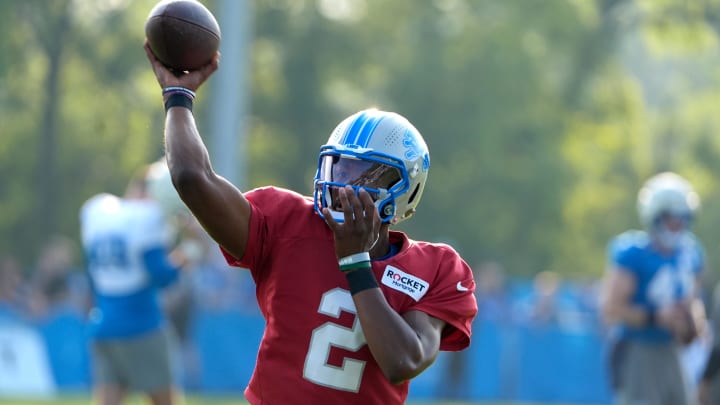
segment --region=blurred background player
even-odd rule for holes
[[[720,304],[720,284],[717,284],[713,293],[712,304],[708,313],[710,324],[708,329],[711,331],[710,337],[711,345],[698,382],[698,401],[700,405],[720,405]]]
[[[92,344],[94,397],[99,405],[119,405],[129,392],[143,392],[156,405],[170,405],[179,403],[180,393],[174,360],[174,337],[160,303],[159,291],[177,281],[181,267],[187,264],[194,254],[186,245],[171,252],[176,232],[169,220],[173,208],[166,189],[172,189],[166,164],[162,161],[142,169],[129,183],[124,198],[105,193],[94,196],[84,203],[80,211],[81,237],[94,296],[94,305],[89,314]]]
[[[257,298],[267,324],[259,350],[256,367],[245,394],[250,404],[404,404],[410,381],[433,363],[440,350],[459,351],[469,346],[472,321],[477,312],[472,271],[451,246],[410,240],[403,232],[389,231],[390,226],[412,216],[423,192],[430,162],[426,143],[412,124],[398,114],[375,110],[365,110],[349,116],[333,130],[327,144],[320,148],[314,198],[276,187],[264,187],[244,193],[214,172],[191,112],[195,92],[218,67],[219,57],[200,69],[176,77],[157,60],[146,43],[145,49],[164,94],[166,111],[165,140],[170,171],[179,195],[211,236],[221,245],[229,263],[249,269],[256,283]]]
[[[618,235],[610,242],[608,252],[608,267],[603,288],[601,308],[604,317],[614,328],[610,370],[618,404],[688,405],[690,393],[687,378],[680,363],[679,351],[704,328],[704,307],[699,297],[699,276],[704,266],[704,252],[699,242],[691,232],[690,227],[699,207],[699,199],[689,182],[676,174],[665,172],[652,177],[643,186],[638,195],[638,211],[644,231],[631,230]]]

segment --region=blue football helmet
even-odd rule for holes
[[[652,177],[645,182],[638,194],[637,204],[639,216],[642,224],[648,229],[653,229],[663,215],[670,215],[685,218],[690,222],[699,210],[700,200],[698,195],[688,181],[682,177],[672,172],[663,172]]]
[[[700,199],[689,182],[677,174],[670,172],[664,172],[654,176],[645,182],[638,195],[638,210],[641,221],[654,240],[662,247],[666,249],[675,250],[690,238],[690,227],[693,219],[700,206]]]
[[[332,216],[338,222],[344,222],[344,214],[338,200],[336,190],[350,185],[357,193],[361,188],[366,190],[374,200],[382,222],[395,224],[412,216],[424,190],[430,163],[429,153],[426,143],[417,129],[406,119],[397,113],[368,109],[356,113],[343,120],[332,132],[326,144],[320,148],[317,172],[314,181],[314,203],[316,212],[323,218],[322,209],[329,208]]]

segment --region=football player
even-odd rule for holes
[[[424,190],[430,163],[427,145],[416,128],[399,114],[371,109],[346,117],[331,133],[328,141],[320,150],[312,197],[277,187],[262,187],[244,193],[213,171],[208,153],[197,129],[191,109],[196,89],[218,68],[219,56],[198,70],[176,77],[156,59],[146,44],[146,52],[164,95],[166,111],[165,140],[172,178],[180,197],[221,248],[230,264],[249,269],[256,283],[257,299],[266,322],[254,372],[245,395],[250,404],[404,404],[410,380],[432,364],[440,350],[459,351],[469,346],[472,321],[477,311],[472,270],[450,245],[417,241],[389,228],[413,215]]]
[[[84,203],[80,211],[81,238],[93,292],[94,303],[89,315],[91,337],[94,395],[96,403],[103,405],[120,404],[129,392],[145,393],[154,405],[171,405],[179,402],[180,396],[171,354],[174,340],[168,323],[159,303],[159,291],[177,281],[179,269],[190,257],[178,249],[170,253],[174,233],[161,203],[150,194],[150,190],[158,186],[155,182],[164,178],[155,176],[158,163],[142,170],[131,180],[123,197],[103,193],[92,197]]]
[[[711,343],[707,349],[707,355],[705,362],[701,371],[698,383],[698,401],[700,405],[720,405],[720,364],[720,284],[717,284],[712,295],[711,306],[709,312],[709,323]]]
[[[616,327],[611,353],[611,373],[619,404],[683,405],[688,403],[687,379],[678,356],[679,349],[690,342],[703,327],[704,311],[699,295],[699,276],[704,266],[704,251],[690,228],[699,206],[699,197],[688,182],[675,173],[665,172],[652,177],[642,187],[638,196],[639,217],[646,230],[630,230],[613,238],[608,249],[608,265],[601,306],[605,319]]]

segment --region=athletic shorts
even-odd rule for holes
[[[673,344],[652,344],[630,341],[625,341],[617,363],[617,405],[689,405],[687,385],[687,379],[682,369],[679,357],[679,348]]]
[[[151,392],[175,386],[177,382],[173,355],[175,342],[169,328],[163,328],[145,335],[121,340],[98,340],[93,342],[92,346],[93,362],[93,376],[95,384],[117,385],[133,391],[142,392]]]

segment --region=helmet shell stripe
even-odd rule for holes
[[[370,115],[365,111],[358,116],[348,128],[341,141],[342,144],[349,145],[355,145],[363,148],[367,147],[371,139],[373,133],[385,116],[377,114]]]
[[[359,133],[356,139],[355,144],[363,148],[367,147],[370,141],[372,135],[377,127],[383,119],[383,116],[376,116],[371,118],[364,124]]]
[[[364,111],[356,117],[352,124],[348,126],[346,130],[344,135],[340,141],[341,144],[346,145],[353,144],[358,132],[360,131],[365,121],[368,114],[366,111]]]

